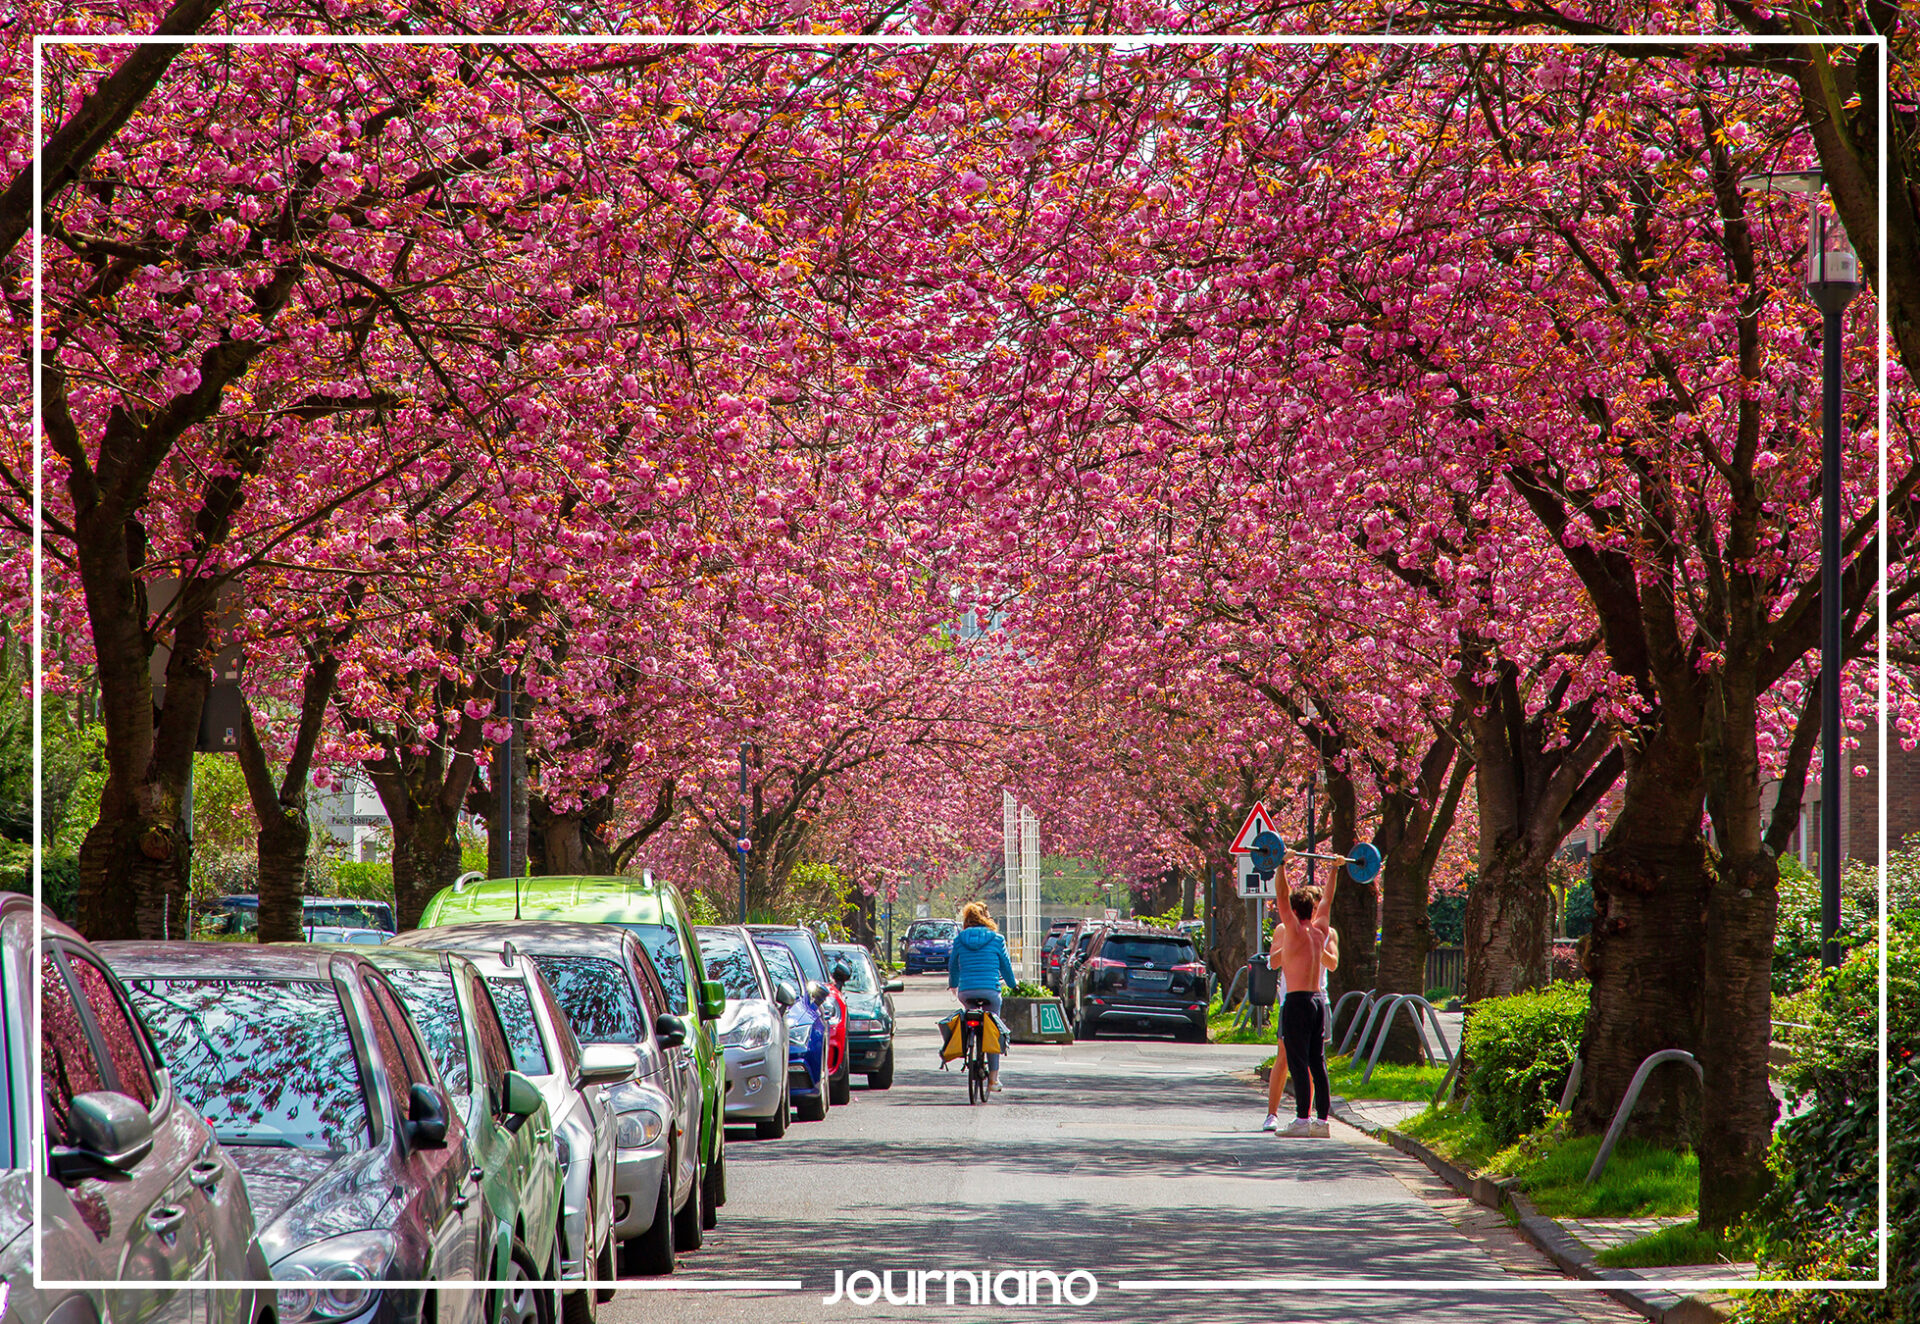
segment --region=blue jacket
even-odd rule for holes
[[[1017,983],[1002,934],[983,926],[961,928],[953,940],[948,961],[950,988],[965,990],[998,990],[1002,982],[1011,987]]]

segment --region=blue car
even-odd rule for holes
[[[803,995],[785,1012],[788,1041],[788,1090],[800,1121],[823,1121],[831,1107],[828,1079],[828,1026],[820,1005],[832,994],[821,982],[806,980],[788,948],[775,939],[756,939],[756,945],[774,982],[788,982]]]
[[[917,920],[909,926],[902,943],[902,958],[905,974],[915,974],[936,971],[946,972],[952,942],[958,927],[954,920]]]

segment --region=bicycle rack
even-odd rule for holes
[[[1355,989],[1344,993],[1336,1002],[1329,1018],[1330,1033],[1337,1032],[1338,1019],[1349,1001],[1356,998],[1361,999],[1360,1005],[1353,1022],[1349,1023],[1348,1034],[1349,1039],[1358,1021],[1360,1014],[1364,1013],[1374,995],[1372,990]],[[1346,1048],[1346,1040],[1342,1039],[1339,1052],[1344,1052]]]
[[[1585,1180],[1589,1186],[1598,1180],[1624,1130],[1646,1081],[1655,1068],[1667,1062],[1684,1062],[1691,1067],[1704,1088],[1704,1073],[1702,1067],[1689,1051],[1668,1048],[1651,1054],[1639,1065],[1617,1109]]]
[[[1346,1055],[1351,1050],[1355,1055],[1363,1051],[1372,1034],[1374,1024],[1386,1003],[1392,996],[1370,991],[1366,1000],[1350,1025],[1347,1035],[1342,1041],[1337,1055]],[[1359,1032],[1356,1040],[1355,1035],[1356,1026]]]
[[[1421,1031],[1419,1011],[1424,1010],[1451,1068],[1455,1060],[1455,1055],[1448,1044],[1435,1011],[1422,995],[1399,994],[1388,1000],[1387,1009],[1381,1021],[1380,1029],[1373,1043],[1373,1051],[1360,1083],[1366,1084],[1377,1064],[1388,1038],[1395,1012],[1405,1004],[1414,1020],[1414,1027],[1417,1033]]]
[[[1558,1111],[1564,1113],[1570,1112],[1572,1102],[1576,1096],[1583,1074],[1583,1059],[1576,1056],[1569,1071],[1569,1076],[1558,1106]]]

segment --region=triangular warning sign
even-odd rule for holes
[[[1251,809],[1229,848],[1230,853],[1242,854],[1251,852],[1251,842],[1261,831],[1278,831],[1263,802],[1257,802]]]

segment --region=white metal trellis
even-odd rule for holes
[[[1037,814],[1031,807],[1020,804],[1010,790],[1003,790],[1003,861],[1005,885],[1004,928],[1009,954],[1017,976],[1024,980],[1038,980],[1039,928],[1039,831]]]

